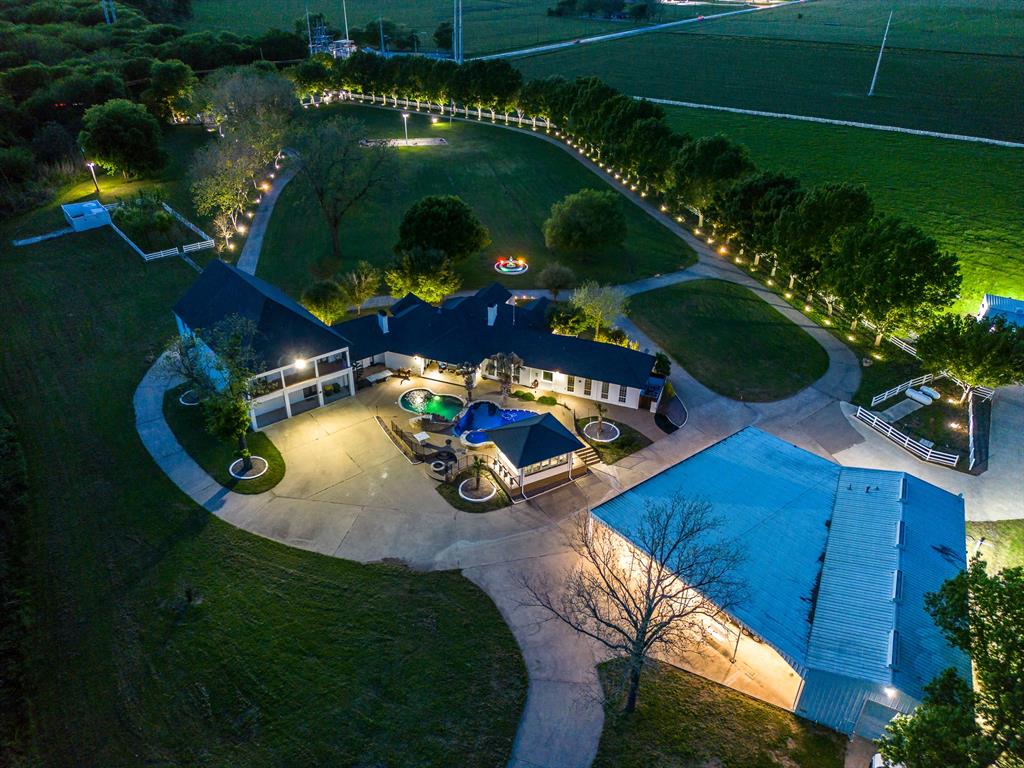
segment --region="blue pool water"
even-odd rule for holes
[[[521,420],[536,415],[534,411],[518,409],[505,409],[487,401],[479,401],[470,405],[456,423],[453,430],[455,436],[465,436],[465,440],[471,444],[480,444],[488,441],[486,430]]]

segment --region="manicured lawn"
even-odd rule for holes
[[[943,398],[919,409],[897,421],[894,425],[903,432],[914,437],[933,441],[935,450],[952,453],[959,453],[963,458],[960,467],[965,468],[969,448],[968,425],[968,412],[966,407],[955,402],[951,403]],[[946,381],[930,384],[946,397],[959,397],[959,389]],[[891,405],[899,400],[895,398],[884,405]]]
[[[621,662],[613,661],[600,665],[599,672],[607,699],[605,724],[594,768],[692,768],[707,766],[718,768],[771,768],[778,765],[793,768],[842,768],[846,743],[844,736],[800,718],[784,710],[669,665],[659,664],[642,674],[637,711],[628,716],[621,712]]]
[[[866,130],[691,109],[668,108],[669,122],[678,130],[698,136],[721,132],[747,146],[759,166],[792,173],[808,186],[827,181],[847,181],[864,184],[874,197],[878,209],[916,224],[937,240],[942,248],[959,256],[963,278],[960,300],[953,308],[959,312],[976,312],[984,293],[1024,297],[1024,255],[1018,245],[1024,238],[1024,219],[1020,214],[1024,201],[1024,153],[1020,150]]]
[[[737,400],[770,401],[788,397],[817,380],[828,368],[828,355],[811,337],[746,288],[718,280],[696,280],[636,295],[630,299],[629,316],[696,379],[715,392]]]
[[[132,396],[138,383],[174,328],[169,308],[196,276],[181,260],[142,263],[112,232],[99,230],[19,249],[7,246],[15,230],[41,233],[58,214],[52,208],[0,226],[0,276],[5,303],[0,323],[0,398],[14,420],[28,460],[30,492],[23,553],[30,570],[27,584],[28,654],[25,680],[40,766],[204,765],[215,766],[350,765],[468,765],[488,768],[506,763],[526,692],[526,671],[516,643],[490,599],[456,572],[416,574],[394,567],[360,565],[281,546],[227,525],[189,501],[154,464],[136,433]]]
[[[545,53],[517,62],[527,77],[557,74],[570,78],[595,75],[631,95],[832,118],[1019,141],[1024,140],[1024,105],[1015,97],[1024,85],[1024,61],[1013,41],[1024,35],[1024,14],[1019,5],[1006,2],[976,16],[979,35],[964,34],[975,18],[950,26],[950,5],[963,5],[962,0],[931,0],[927,15],[901,5],[896,13],[873,97],[867,96],[890,6],[873,0],[869,4],[825,1],[686,26],[669,31]],[[931,19],[946,17],[946,29],[930,28]]]
[[[490,480],[495,487],[497,492],[493,498],[488,501],[476,503],[467,501],[461,497],[458,491],[459,486],[462,481],[475,477],[472,469],[466,469],[453,479],[453,483],[439,483],[436,487],[439,494],[452,506],[462,511],[476,513],[488,512],[508,506],[512,503],[508,495],[502,488],[489,470],[484,470],[481,474],[482,481]]]
[[[991,522],[967,522],[968,544],[968,554],[974,553],[974,543],[983,536],[985,540],[981,553],[990,569],[1000,570],[1004,568],[1024,567],[1024,519]]]
[[[456,194],[463,197],[489,229],[493,245],[460,265],[464,288],[480,287],[499,279],[492,266],[499,256],[526,256],[532,268],[521,277],[500,277],[509,289],[536,287],[539,273],[546,264],[556,259],[576,270],[577,278],[620,283],[689,265],[696,259],[688,246],[623,198],[622,204],[629,230],[624,246],[582,258],[556,258],[546,252],[541,228],[553,203],[582,188],[607,189],[607,185],[563,151],[536,138],[495,127],[456,122],[431,125],[427,116],[414,114],[409,121],[410,136],[439,135],[448,139],[449,145],[399,150],[397,178],[387,191],[358,206],[342,222],[342,254],[348,266],[363,258],[382,267],[393,260],[402,213],[421,197],[432,194]],[[297,178],[282,193],[269,224],[257,275],[297,296],[312,281],[308,267],[320,256],[329,252],[329,235],[311,198]],[[367,107],[341,106],[309,112],[308,119],[321,119],[327,114],[358,118],[366,124],[369,137],[401,137],[403,121],[397,112]]]
[[[253,432],[248,435],[247,441],[251,455],[264,458],[268,464],[267,471],[259,477],[248,480],[238,480],[231,475],[227,468],[236,460],[236,446],[228,445],[214,439],[206,430],[201,406],[185,406],[180,403],[179,397],[186,388],[182,386],[168,390],[165,394],[163,408],[164,415],[177,440],[191,457],[222,486],[237,493],[256,494],[269,490],[277,485],[284,476],[286,470],[285,463],[278,449],[263,432]]]
[[[620,436],[612,443],[602,443],[594,441],[584,435],[580,438],[593,448],[604,464],[613,464],[621,459],[650,445],[652,441],[635,429],[619,421],[605,420],[609,423],[613,423],[620,431]],[[576,426],[581,432],[586,424],[594,420],[591,416],[577,419]]]

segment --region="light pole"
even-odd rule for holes
[[[409,116],[410,116],[408,112],[403,112],[402,115],[403,121],[404,121],[405,137],[406,144],[408,144],[409,139],[408,132],[408,120]]]
[[[100,196],[100,190],[97,179],[95,171],[95,162],[89,161],[88,160],[87,164],[90,169],[96,192],[98,199]]]

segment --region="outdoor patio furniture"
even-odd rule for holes
[[[372,384],[386,380],[395,374],[390,369],[385,369],[376,373],[370,374],[364,378]]]

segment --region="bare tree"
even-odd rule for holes
[[[524,604],[544,609],[580,633],[598,641],[618,657],[626,659],[626,713],[635,710],[642,670],[655,652],[682,654],[698,652],[708,641],[708,623],[730,611],[742,598],[744,588],[734,573],[742,559],[738,547],[721,536],[720,523],[708,502],[689,498],[678,492],[662,501],[650,501],[630,535],[631,543],[584,512],[577,518],[571,545],[580,562],[555,582],[524,576],[520,579],[529,596]]]
[[[385,142],[364,143],[365,127],[357,120],[338,117],[305,128],[296,135],[294,144],[298,153],[297,175],[307,186],[315,198],[330,232],[331,242],[331,257],[335,267],[340,266],[340,221],[354,205],[394,177],[393,168],[394,149]]]

